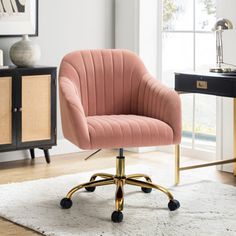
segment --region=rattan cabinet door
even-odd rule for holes
[[[51,75],[43,74],[45,75],[38,75],[22,76],[22,105],[21,110],[22,114],[21,123],[22,130],[21,131],[21,143],[28,142],[36,141],[51,140]]]
[[[12,96],[12,77],[0,77],[0,145],[3,145],[12,144]]]

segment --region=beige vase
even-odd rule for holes
[[[17,66],[26,67],[30,67],[36,65],[36,64],[39,60],[41,55],[40,47],[35,43],[30,40],[29,39],[28,35],[23,35],[21,40],[12,45],[11,49],[10,50],[10,57],[13,63]]]

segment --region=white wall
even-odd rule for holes
[[[128,49],[137,53],[139,52],[139,0],[115,0],[115,47],[117,48],[121,48]]]
[[[115,26],[115,47],[128,49],[137,53],[141,57],[150,73],[155,76],[157,75],[157,68],[158,46],[158,42],[157,33],[159,24],[158,23],[157,7],[158,3],[156,0],[116,0],[115,11],[116,11]],[[161,55],[161,53],[158,54]]]
[[[224,57],[224,61],[236,65],[236,43],[235,45],[236,39],[236,16],[235,12],[236,6],[236,0],[218,0],[217,12],[217,16],[226,18],[232,21],[235,30],[231,30],[223,32]],[[222,135],[221,144],[219,143],[220,148],[219,155],[221,155],[220,159],[226,159],[233,158],[233,99],[229,98],[223,98],[222,101],[222,106],[221,108],[222,112],[220,121],[222,126],[221,131],[222,129]],[[233,164],[229,164],[223,166],[222,170],[232,172],[233,168]]]
[[[39,0],[39,37],[31,38],[41,46],[42,56],[39,64],[46,65],[58,66],[63,56],[67,53],[74,50],[97,48],[114,48],[114,36],[115,32],[114,27],[114,0],[63,0]],[[21,38],[0,38],[0,48],[4,50],[4,60],[6,65],[10,64],[9,51],[11,45]],[[55,154],[63,150],[70,151],[67,145],[63,148],[64,143],[61,139],[63,138],[62,134],[58,108],[58,134],[59,144],[57,148],[53,148]],[[27,157],[29,153],[23,152],[17,152],[13,153],[0,153],[0,161],[8,160],[23,157]]]
[[[146,66],[149,71],[153,76],[157,77],[157,63],[161,61],[157,59],[161,56],[161,46],[160,48],[161,43],[161,39],[158,38],[158,32],[160,26],[161,26],[160,22],[158,22],[159,18],[158,13],[158,1],[154,0],[140,0],[139,15],[139,19],[140,23],[139,28],[139,54]],[[148,29],[153,29],[151,30],[146,30]],[[158,75],[159,79],[161,78]]]

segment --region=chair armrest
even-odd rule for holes
[[[70,141],[76,145],[83,149],[90,149],[90,139],[88,129],[87,121],[81,101],[76,89],[72,81],[65,77],[59,77],[60,89],[60,105],[61,111],[62,127],[64,136]]]
[[[182,131],[181,108],[181,102],[178,94],[174,90],[169,88],[156,79],[154,79],[151,75],[147,74],[142,78],[139,89],[138,104],[138,114],[158,119],[168,124],[172,128],[173,132],[173,144],[180,143],[181,139]]]

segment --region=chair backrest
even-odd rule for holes
[[[138,89],[141,79],[147,72],[147,71],[144,65],[137,55],[127,50],[111,49],[106,49],[102,50],[92,50],[76,51],[69,54],[64,57],[61,64],[59,77],[66,77],[73,82],[77,93],[80,96],[83,108],[86,116],[98,115],[121,114],[134,114],[136,109],[132,104],[136,104],[138,97]]]

